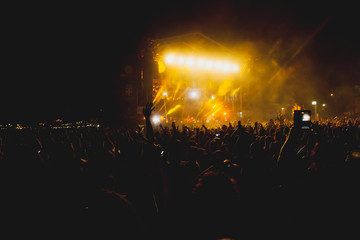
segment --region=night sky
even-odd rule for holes
[[[130,2],[120,1],[116,4],[64,4],[56,3],[15,5],[3,7],[4,17],[2,35],[4,40],[2,51],[4,60],[1,83],[1,109],[0,121],[39,121],[55,119],[66,114],[86,118],[90,117],[100,108],[112,105],[116,96],[116,76],[132,58],[137,55],[147,39],[156,39],[194,32],[200,32],[232,49],[237,49],[245,43],[253,43],[257,53],[260,57],[278,42],[277,53],[270,56],[284,66],[295,66],[299,69],[298,77],[304,78],[304,87],[314,89],[307,92],[310,98],[326,99],[328,93],[337,89],[346,89],[360,83],[360,54],[358,27],[359,23],[358,12],[354,2],[335,1],[252,1],[218,0],[198,1],[148,1]]]

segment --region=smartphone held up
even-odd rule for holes
[[[294,127],[299,129],[306,130],[310,130],[311,126],[311,110],[294,110],[294,119],[293,117],[294,123]]]

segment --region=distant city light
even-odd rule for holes
[[[316,105],[317,103],[317,101],[312,101],[312,105]]]

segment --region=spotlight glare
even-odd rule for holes
[[[186,60],[186,65],[190,67],[192,67],[194,65],[195,61],[193,57],[188,57]]]
[[[233,62],[229,60],[222,59],[210,58],[200,56],[188,55],[178,55],[175,53],[167,53],[164,57],[163,62],[167,65],[176,65],[181,68],[185,67],[193,69],[197,69],[210,71],[227,73],[236,72],[240,71],[240,66]]]
[[[237,65],[233,65],[232,67],[232,71],[235,72],[239,71],[239,66]]]
[[[219,70],[222,69],[223,63],[221,61],[217,61],[215,64],[215,69]]]
[[[165,57],[165,63],[169,64],[170,65],[175,63],[175,59],[176,59],[174,54],[167,54]]]
[[[152,119],[153,124],[155,124],[155,125],[160,123],[161,119],[159,115],[153,115],[151,121]]]
[[[199,96],[199,92],[197,90],[193,89],[189,91],[189,97],[192,99],[197,99]]]
[[[223,66],[222,70],[226,72],[229,72],[231,67],[230,68],[230,64],[229,63],[225,63]]]
[[[211,69],[213,65],[213,62],[211,60],[207,60],[205,64],[206,69]]]
[[[204,67],[205,63],[204,59],[197,59],[197,67],[202,68]]]
[[[185,58],[183,56],[179,56],[177,59],[177,63],[180,65],[183,65],[185,62]]]

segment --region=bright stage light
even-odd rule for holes
[[[193,56],[177,55],[173,53],[169,53],[164,56],[164,60],[165,64],[175,66],[177,65],[182,67],[186,67],[190,69],[194,69],[210,71],[214,71],[227,73],[231,73],[238,72],[240,69],[239,65],[229,61],[224,61],[221,59],[217,59],[198,57]]]
[[[223,65],[224,64],[220,61],[217,61],[215,64],[215,69],[217,70],[221,70]]]
[[[232,71],[235,72],[239,71],[239,66],[237,65],[233,65],[232,67]]]
[[[197,90],[193,89],[190,89],[188,94],[189,94],[190,99],[198,99],[199,97],[199,92]]]
[[[160,123],[161,121],[161,119],[159,115],[153,115],[151,119],[154,125],[155,124],[156,125]]]
[[[223,66],[223,69],[225,72],[229,72],[231,70],[230,65],[229,63],[225,63]]]
[[[165,63],[170,64],[170,65],[175,63],[175,59],[176,59],[174,54],[167,54],[165,57]]]
[[[213,61],[209,60],[207,60],[205,66],[206,69],[211,69],[213,65]]]
[[[177,56],[177,62],[179,65],[183,65],[185,62],[185,58],[183,56],[179,56],[178,58]]]
[[[205,64],[205,63],[204,59],[200,58],[201,59],[197,59],[197,67],[202,68],[204,68]]]
[[[195,63],[195,61],[193,57],[188,57],[186,60],[186,66],[191,67],[193,67]]]

